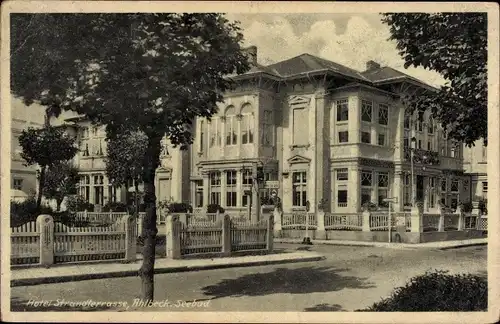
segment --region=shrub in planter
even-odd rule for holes
[[[224,208],[217,204],[209,204],[207,207],[207,213],[216,213],[218,210],[220,214],[225,212]]]
[[[369,202],[364,202],[362,206],[363,210],[370,211],[376,211],[377,209],[377,205],[375,203]]]
[[[127,212],[127,206],[125,203],[121,202],[110,202],[103,206],[102,211],[105,212],[110,212],[108,211],[117,212]]]
[[[413,278],[404,286],[395,289],[391,296],[361,311],[371,311],[384,312],[399,311],[406,312],[429,311],[487,311],[487,279],[480,276],[468,274],[453,275],[447,274],[447,271],[432,271]]]
[[[193,212],[193,208],[192,207],[189,203],[183,202],[181,203],[171,203],[167,205],[167,209],[169,213],[191,213]]]
[[[463,212],[468,213],[470,213],[472,211],[473,207],[472,202],[464,202],[466,203],[461,203],[461,207]]]

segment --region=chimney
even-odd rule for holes
[[[366,71],[370,71],[378,69],[380,69],[380,64],[372,60],[371,60],[367,62],[366,63]]]
[[[249,47],[244,49],[244,50],[248,56],[249,60],[251,65],[256,65],[257,63],[257,47],[255,46],[251,46]]]

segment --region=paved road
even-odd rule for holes
[[[382,248],[314,245],[310,249],[325,254],[326,259],[322,261],[279,265],[225,269],[156,275],[155,280],[155,297],[157,301],[168,300],[170,304],[140,310],[165,311],[350,311],[367,307],[383,297],[388,296],[395,287],[402,285],[411,277],[432,269],[443,269],[455,273],[478,273],[486,276],[486,247],[471,247],[442,251],[426,249],[399,250]],[[12,288],[12,303],[13,311],[76,311],[80,310],[89,311],[125,311],[124,307],[117,306],[78,307],[60,302],[93,300],[94,301],[127,301],[130,310],[137,309],[132,307],[133,299],[139,297],[140,287],[140,279],[136,277],[84,281]],[[43,307],[27,306],[28,300],[43,300],[53,302],[50,306]],[[291,250],[305,247],[298,245],[277,244],[277,248]],[[198,304],[186,304],[195,300]]]

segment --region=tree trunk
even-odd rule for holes
[[[149,135],[148,146],[143,161],[143,173],[144,195],[144,200],[146,211],[143,221],[144,244],[143,249],[143,262],[139,272],[142,282],[142,299],[147,302],[154,300],[154,275],[155,253],[157,229],[156,222],[157,218],[156,211],[155,178],[156,169],[159,165],[160,143],[161,137]]]
[[[46,167],[42,165],[41,169],[39,179],[38,193],[36,206],[38,211],[39,210],[40,210],[43,193],[43,189],[45,178],[46,171]]]
[[[56,200],[57,206],[57,211],[60,211],[62,202],[63,202],[64,198],[64,196],[62,199],[58,199]]]

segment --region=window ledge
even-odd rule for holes
[[[291,150],[299,148],[303,148],[307,149],[312,145],[308,144],[297,145],[293,144],[295,145],[290,145],[289,147]]]
[[[335,124],[338,125],[348,125],[348,120],[344,121],[336,121]]]

